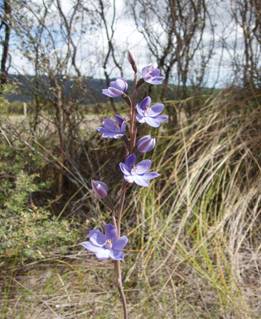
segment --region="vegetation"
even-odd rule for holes
[[[118,112],[127,117],[126,111],[118,100],[101,99],[101,91],[116,77],[128,77],[130,69],[127,52],[130,47],[135,58],[146,64],[156,62],[165,78],[164,85],[153,88],[147,85],[141,95],[151,95],[155,101],[163,101],[170,121],[159,130],[145,131],[158,139],[152,156],[153,168],[162,175],[147,188],[133,187],[132,196],[127,190],[122,231],[129,238],[123,270],[124,285],[131,319],[261,319],[261,222],[261,67],[260,63],[261,41],[261,10],[259,0],[216,1],[200,0],[127,0],[121,8],[116,0],[26,0],[3,0],[0,6],[0,256],[0,319],[119,319],[121,305],[114,285],[112,264],[97,260],[79,245],[84,240],[89,229],[102,226],[102,222],[111,216],[106,204],[93,198],[90,190],[92,177],[107,181],[111,194],[118,194],[122,177],[117,165],[125,156],[117,140],[104,141],[98,136],[96,129],[104,117]],[[124,39],[129,27],[132,33]],[[133,44],[135,33],[139,43]],[[128,79],[129,89],[132,85],[132,79]],[[107,157],[112,153],[114,161]]]
[[[193,121],[187,118],[184,111],[188,101],[168,102],[175,111],[177,122],[170,123],[167,129],[159,132],[159,141],[154,159],[161,171],[161,179],[146,190],[136,189],[136,196],[129,197],[125,229],[134,249],[128,251],[125,279],[126,290],[131,310],[131,318],[192,318],[260,318],[259,286],[260,246],[260,156],[260,118],[260,97],[257,93],[250,98],[247,90],[226,90],[201,100],[200,110],[193,115]],[[20,317],[26,318],[62,316],[66,318],[108,318],[117,318],[120,305],[114,290],[106,289],[112,282],[112,270],[109,264],[98,262],[92,257],[85,254],[77,245],[88,224],[96,227],[107,213],[104,207],[76,194],[74,184],[68,182],[66,197],[61,198],[55,208],[62,207],[60,217],[45,204],[52,199],[44,193],[55,189],[43,175],[47,167],[42,157],[34,156],[20,146],[17,153],[6,141],[10,139],[7,135],[1,150],[2,165],[6,174],[2,179],[1,240],[1,257],[4,262],[13,260],[5,277],[2,304],[6,318]],[[98,152],[97,147],[105,148],[105,143],[96,142],[93,150],[101,156],[106,150]],[[77,214],[69,214],[73,206]],[[79,229],[77,221],[85,221]],[[117,143],[109,146],[117,150]],[[10,165],[16,156],[16,165]],[[30,161],[30,167],[23,164]],[[80,187],[85,188],[85,180]]]

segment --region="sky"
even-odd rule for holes
[[[206,86],[213,86],[215,83],[218,88],[224,86],[230,81],[232,70],[230,58],[233,48],[233,42],[236,36],[241,41],[243,31],[235,27],[230,20],[228,6],[229,0],[220,0],[218,7],[211,11],[213,21],[215,25],[215,32],[216,40],[214,54],[208,66],[208,77],[206,81]],[[125,0],[116,0],[117,22],[115,29],[116,30],[114,40],[116,48],[116,53],[124,67],[124,76],[131,79],[131,69],[127,62],[126,57],[123,59],[120,52],[130,50],[136,59],[140,69],[144,66],[150,63],[156,64],[147,47],[143,37],[137,30],[133,20],[124,14],[125,6],[124,7]],[[102,59],[107,51],[107,43],[104,30],[99,29],[98,31],[87,32],[77,44],[79,48],[77,58],[78,63],[83,75],[92,76],[96,78],[103,78]],[[11,72],[24,73],[34,73],[31,66],[21,53],[16,37],[13,35],[12,39],[15,45],[11,45],[12,67]],[[72,0],[61,0],[62,7],[65,14],[69,14],[72,7]],[[111,72],[111,77],[115,77],[119,76],[118,71],[111,62],[109,69]],[[228,44],[227,50],[222,50],[222,46],[220,40],[221,37],[225,37]],[[210,39],[210,33],[207,32],[204,37],[204,45],[206,45]],[[55,14],[49,22],[54,29],[55,27]],[[109,20],[112,18],[111,10],[109,9],[106,13]],[[41,6],[42,0],[33,0],[36,4]],[[64,49],[63,44],[59,49],[62,55]],[[240,44],[237,49],[239,56],[241,53]],[[173,82],[175,78],[175,69],[172,75]],[[49,53],[55,57],[57,51]],[[49,9],[54,10],[54,5],[51,5]]]

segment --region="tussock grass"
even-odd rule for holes
[[[154,153],[154,164],[161,173],[161,178],[147,189],[135,188],[135,194],[128,197],[128,206],[125,212],[125,228],[130,240],[128,256],[124,265],[126,294],[129,302],[130,318],[170,318],[189,319],[194,318],[223,319],[257,319],[261,317],[261,240],[260,224],[261,200],[261,108],[260,96],[256,95],[250,96],[243,91],[234,92],[228,90],[206,99],[192,118],[180,121],[175,126],[159,132],[157,149]],[[98,263],[81,252],[76,252],[72,263],[68,260],[46,270],[26,271],[26,277],[11,280],[18,293],[9,300],[9,304],[5,304],[5,318],[119,318],[120,305],[113,287],[112,271],[110,264]]]

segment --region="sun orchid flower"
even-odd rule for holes
[[[118,237],[116,227],[111,224],[105,224],[105,234],[98,229],[94,229],[90,231],[88,235],[89,241],[82,242],[81,245],[87,250],[94,253],[98,259],[103,260],[111,258],[113,260],[123,260],[124,258],[123,248],[127,245],[129,239],[125,236]]]
[[[160,115],[164,108],[164,105],[161,103],[157,103],[151,106],[151,99],[148,95],[139,103],[136,106],[137,113],[136,118],[139,123],[147,123],[149,126],[157,128],[159,127],[161,123],[168,121],[168,116],[166,115]]]
[[[136,155],[134,154],[130,154],[125,160],[123,164],[122,161],[119,165],[122,172],[125,180],[129,183],[135,183],[140,186],[147,187],[149,186],[149,181],[159,176],[161,176],[156,172],[149,172],[152,162],[151,160],[143,160],[136,164]]]
[[[158,68],[152,67],[154,66],[150,64],[142,69],[142,76],[145,82],[149,83],[150,84],[157,85],[162,84],[164,77],[160,74],[160,70]]]
[[[93,180],[91,181],[92,189],[93,191],[96,196],[97,197],[102,199],[106,197],[107,197],[108,193],[108,188],[107,184],[101,181],[97,180]]]
[[[120,78],[119,78],[114,81],[112,81],[111,80],[110,85],[107,89],[103,89],[102,92],[105,95],[112,98],[121,96],[122,95],[126,92],[128,88],[128,84],[127,83],[124,79]]]
[[[152,151],[154,148],[156,143],[156,139],[151,137],[150,135],[148,135],[141,137],[137,142],[137,148],[140,153],[146,153]]]
[[[97,128],[97,131],[101,133],[103,138],[118,139],[124,136],[125,135],[126,127],[126,121],[118,114],[117,113],[114,117],[114,119],[108,118],[104,119],[102,127]]]

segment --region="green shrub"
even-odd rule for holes
[[[22,170],[17,176],[14,187],[10,187],[10,183],[5,185],[7,187],[4,198],[5,200],[0,211],[1,224],[0,227],[0,256],[9,261],[11,257],[23,262],[29,259],[36,259],[50,256],[53,252],[64,253],[66,249],[65,246],[71,245],[77,241],[77,234],[76,230],[72,228],[72,224],[66,220],[59,219],[51,215],[47,208],[43,207],[36,207],[33,203],[29,203],[31,194],[42,189],[44,184],[37,183],[37,174],[29,175]]]

